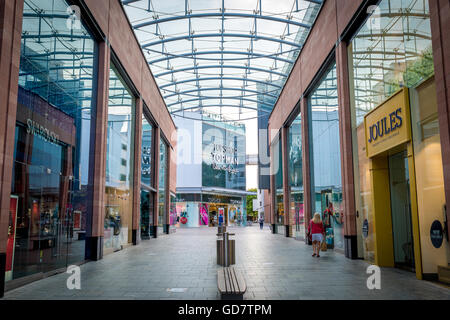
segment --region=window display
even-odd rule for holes
[[[132,241],[131,231],[132,215],[133,181],[134,128],[134,117],[135,99],[131,92],[120,75],[113,63],[111,63],[109,83],[108,117],[107,136],[106,173],[106,198],[104,228],[104,248],[111,250],[119,250]]]
[[[70,7],[66,1],[25,0],[23,9],[24,15],[22,27],[15,135],[11,196],[11,203],[16,202],[16,210],[10,211],[8,247],[8,266],[7,281],[40,272],[48,272],[85,259],[86,219],[91,213],[92,176],[90,172],[92,165],[92,145],[94,141],[95,123],[92,118],[95,113],[95,104],[92,100],[95,83],[96,42],[82,22],[77,29],[70,30],[66,23],[66,17],[59,15]],[[43,15],[32,14],[41,11],[47,13]]]
[[[311,117],[310,155],[311,159],[311,181],[313,201],[312,205],[313,211],[321,213],[327,235],[327,242],[330,248],[335,247],[343,250],[344,248],[342,197],[341,163],[340,152],[340,143],[337,86],[336,66],[334,63],[328,70],[323,78],[309,97],[309,105]]]

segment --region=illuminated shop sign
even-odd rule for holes
[[[408,93],[408,89],[404,88],[392,96],[387,100],[376,108],[367,114],[364,119],[366,143],[366,153],[369,158],[386,151],[410,140],[410,122]]]
[[[48,141],[56,144],[59,140],[59,135],[40,124],[36,121],[30,120],[32,119],[28,119],[26,120],[27,126],[27,133],[29,134],[38,135],[42,137],[45,141]]]
[[[222,145],[218,144],[214,144],[213,149],[211,153],[212,161],[212,168],[218,170],[229,171],[231,174],[235,174],[239,171],[235,168],[238,164],[237,149],[235,148]]]

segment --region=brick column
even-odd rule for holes
[[[140,98],[136,99],[135,112],[134,138],[133,177],[133,194],[132,217],[132,243],[135,245],[139,244],[140,240],[140,194],[141,176],[142,142],[142,124],[143,104],[143,100]]]
[[[274,158],[273,152],[272,143],[270,143],[269,148],[270,160],[271,158],[270,165],[271,169],[270,170],[270,188],[269,192],[270,202],[270,222],[272,226],[272,233],[275,233],[276,229],[275,222],[276,194],[275,174],[273,171],[273,163],[272,159]]]
[[[432,41],[435,75],[438,114],[443,168],[445,197],[447,209],[447,230],[450,230],[450,41],[448,41],[448,30],[450,30],[450,1],[446,0],[433,0],[429,1]]]
[[[159,146],[160,142],[160,128],[156,127],[154,131],[154,150],[153,154],[154,156],[153,163],[153,167],[154,187],[156,191],[154,194],[154,202],[153,223],[153,227],[152,233],[155,238],[158,236],[157,232],[158,228],[158,224],[159,206],[158,202],[159,200],[159,178],[160,156],[160,150]]]
[[[98,62],[97,97],[95,113],[95,121],[91,122],[94,127],[91,132],[95,132],[95,137],[91,141],[90,153],[94,164],[91,170],[93,176],[92,197],[92,215],[88,215],[87,219],[86,248],[86,258],[92,260],[97,260],[102,259],[103,255],[104,215],[105,217],[105,195],[106,175],[107,129],[108,107],[109,85],[110,53],[110,48],[108,42],[101,42],[98,46]]]
[[[287,142],[288,128],[284,126],[281,130],[281,149],[282,155],[283,177],[283,198],[284,214],[285,236],[287,237],[291,236],[290,231],[289,225],[290,215],[290,194],[289,181],[288,158],[288,147]]]
[[[304,211],[305,231],[307,232],[310,221],[312,217],[312,207],[311,203],[312,199],[311,187],[310,164],[309,141],[309,116],[307,99],[303,98],[300,103],[300,109],[302,120],[301,133],[302,131],[302,147],[303,145],[302,162],[303,185],[304,191]],[[305,242],[308,243],[308,238],[305,234]]]
[[[17,107],[18,83],[20,57],[23,10],[24,0],[2,0],[0,3],[0,223],[0,299],[4,294],[6,259],[6,248],[8,236],[11,185],[14,151],[15,128]]]
[[[339,125],[340,143],[341,171],[341,175],[343,198],[344,229],[345,249],[345,254],[347,258],[355,259],[358,258],[357,241],[356,213],[355,198],[355,188],[354,184],[352,136],[351,111],[350,101],[349,82],[347,51],[347,44],[344,42],[340,42],[336,49],[336,63],[337,77]]]

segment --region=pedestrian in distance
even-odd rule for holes
[[[323,223],[321,219],[320,214],[316,212],[313,218],[310,222],[308,230],[308,235],[311,235],[312,244],[313,250],[313,255],[312,253],[313,258],[315,256],[320,257],[321,244],[324,238],[324,228]]]
[[[259,220],[260,228],[262,231],[264,224],[264,218],[261,216]]]

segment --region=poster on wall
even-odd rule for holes
[[[209,221],[208,210],[208,205],[206,204],[200,204],[199,209],[199,220],[200,220],[199,224],[202,225],[208,226]]]
[[[5,272],[6,270],[5,276],[7,281],[12,279],[13,265],[15,249],[16,226],[17,218],[18,196],[11,196],[10,201],[9,220],[8,235],[6,253],[6,265]]]
[[[73,229],[76,230],[80,230],[81,228],[81,211],[76,210],[74,211],[73,212]]]

